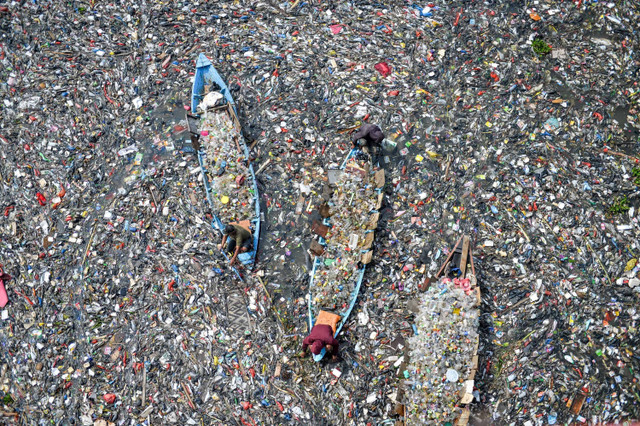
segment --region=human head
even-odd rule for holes
[[[333,346],[329,344],[325,346],[327,347],[326,348],[327,352],[328,352],[332,353],[333,351]]]
[[[321,353],[323,346],[322,342],[317,340],[313,342],[313,343],[311,346],[311,351],[314,355],[318,355]]]
[[[224,234],[227,235],[233,235],[235,232],[235,228],[231,225],[226,225],[225,229],[224,230]]]

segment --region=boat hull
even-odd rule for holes
[[[352,276],[355,281],[355,286],[349,296],[349,302],[347,307],[341,311],[336,313],[341,316],[341,321],[337,324],[334,336],[336,339],[347,322],[354,307],[358,297],[367,265],[363,263],[359,268],[355,270]],[[308,305],[308,321],[309,331],[315,325],[318,314],[322,307],[315,305],[312,291],[316,279],[316,275],[323,262],[321,256],[317,256],[314,261],[310,276],[310,282],[309,287],[310,291],[307,297]],[[352,149],[347,156],[341,165],[340,170],[344,171],[350,159],[354,157],[358,151],[357,149]],[[319,355],[314,356],[314,361],[320,361],[324,356],[326,352],[324,347]],[[327,242],[323,237],[319,236],[318,241],[322,246],[326,246]],[[326,218],[322,223],[326,226],[331,227],[331,223],[330,218]],[[376,188],[377,193],[381,193],[381,188]]]
[[[207,57],[201,53],[197,59],[195,76],[192,88],[191,109],[193,116],[199,118],[198,107],[206,95],[204,92],[205,86],[216,86],[218,90],[223,96],[222,103],[227,106],[229,113],[239,130],[240,125],[237,116],[236,104],[225,82]],[[261,223],[261,215],[259,199],[259,193],[253,165],[249,162],[248,167],[250,184],[253,192],[253,198],[255,209],[250,220],[252,231],[252,251],[238,254],[238,261],[247,267],[252,267],[256,258],[259,242]],[[212,190],[207,177],[209,171],[205,167],[203,146],[196,150],[202,175],[208,202],[213,210],[214,205],[211,195]],[[211,225],[215,230],[221,233],[227,224],[213,211],[213,218]],[[239,148],[247,160],[250,158],[248,148],[243,138],[239,138]],[[238,270],[233,268],[237,275],[242,279],[241,275]],[[222,249],[224,256],[228,258],[227,253]]]

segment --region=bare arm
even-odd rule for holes
[[[232,266],[236,259],[241,247],[237,244],[236,245],[235,251],[233,255],[233,256],[230,261],[230,266],[231,264]]]
[[[309,335],[303,340],[301,356],[304,357],[307,355],[309,346],[312,342]]]

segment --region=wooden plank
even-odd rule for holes
[[[372,245],[374,240],[374,233],[372,232],[365,234],[365,238],[364,240],[362,249],[367,249],[371,248]]]
[[[383,170],[379,170],[374,173],[374,179],[376,188],[380,188],[384,187],[385,183],[385,171]]]
[[[461,389],[459,394],[461,395],[460,403],[463,404],[468,404],[472,402],[474,397],[473,396],[472,392],[473,392],[474,381],[472,380],[466,380],[463,384],[463,388]]]
[[[419,290],[422,292],[423,292],[427,291],[432,283],[436,282],[436,281],[435,277],[426,277],[422,283],[418,285]]]
[[[320,215],[323,219],[325,219],[331,216],[331,213],[329,205],[326,202],[318,207],[318,211]]]
[[[579,414],[584,403],[586,399],[586,395],[582,392],[581,391],[576,394],[570,407],[570,411],[575,415],[579,415]]]
[[[368,230],[375,230],[377,227],[378,222],[380,214],[377,212],[370,215],[370,219],[368,224],[367,227]]]
[[[469,253],[470,259],[471,269],[472,273],[474,276],[476,275],[475,270],[473,258],[472,249],[470,249],[470,255]]]
[[[479,361],[479,357],[477,354],[477,347],[475,353],[475,354],[472,358],[471,365],[471,369],[469,374],[467,378],[467,380],[474,380],[477,372],[478,363]]]
[[[403,404],[397,403],[399,404],[396,404],[394,412],[395,412],[395,414],[401,417],[404,417],[405,415],[405,405]]]
[[[437,279],[440,277],[446,266],[448,264],[460,242],[462,240],[461,236],[453,248],[450,252],[443,265],[438,272],[435,277]]]
[[[338,130],[337,132],[338,134],[342,134],[350,132],[357,129],[361,126],[360,125],[356,125],[356,126],[351,127]]]
[[[321,223],[316,220],[314,220],[311,228],[312,232],[319,236],[323,238],[325,238],[327,233],[328,233],[329,227]]]
[[[225,109],[227,108],[229,104],[224,104],[220,105],[212,107],[208,107],[205,112],[216,112],[220,110]],[[233,116],[232,119],[233,121]]]
[[[476,353],[472,358],[472,369],[476,369],[477,370],[479,360],[479,356],[477,354],[477,350],[476,348]]]
[[[470,242],[469,238],[466,234],[463,238],[463,240],[461,258],[460,264],[461,276],[463,278],[465,277],[469,252],[469,246]]]
[[[270,158],[264,162],[255,173],[255,175],[257,175],[265,169],[267,165],[271,162],[271,158]]]
[[[475,378],[476,372],[477,374],[477,369],[472,369],[469,374],[467,380],[474,380]]]
[[[448,179],[448,175],[450,167],[452,160],[452,158],[449,158],[446,166],[445,173],[443,180],[447,181]]]
[[[242,128],[240,122],[232,105],[226,102],[227,110],[228,114],[230,115],[237,129],[240,136],[242,135]],[[245,152],[240,145],[238,135],[233,138],[235,142],[237,150],[238,150],[239,154],[244,155]]]
[[[321,256],[323,255],[325,250],[324,247],[315,240],[311,241],[310,249],[309,249],[312,254],[316,256]]]
[[[468,424],[470,417],[470,410],[467,408],[462,408],[462,413],[458,419],[453,423],[457,426],[465,426]]]
[[[190,136],[192,146],[196,151],[200,151],[201,147],[199,141],[200,135],[197,131],[197,124],[199,121],[198,117],[185,112],[186,118],[187,130]]]

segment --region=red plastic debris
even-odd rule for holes
[[[391,69],[389,65],[385,62],[380,62],[374,66],[375,69],[383,75],[383,77],[386,77],[391,74]]]
[[[114,394],[109,393],[104,395],[103,396],[103,400],[108,404],[112,404],[114,403],[116,399],[116,395]]]
[[[330,29],[333,34],[336,35],[340,33],[342,31],[343,27],[339,25],[330,25]]]
[[[462,7],[458,13],[457,12],[456,18],[453,24],[455,26],[457,26],[459,22],[460,17],[463,10]]]

